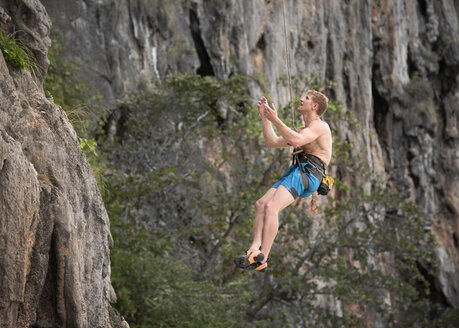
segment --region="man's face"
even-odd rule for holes
[[[307,94],[300,98],[300,106],[298,107],[298,111],[301,113],[312,112],[317,104],[313,102],[310,96],[310,94]]]

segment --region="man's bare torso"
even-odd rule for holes
[[[318,138],[311,142],[300,147],[307,153],[313,155],[319,158],[328,166],[331,158],[332,150],[332,138],[331,131],[327,123],[323,121],[320,121],[321,126],[320,128],[322,132]],[[297,130],[300,131],[306,127],[301,127]]]

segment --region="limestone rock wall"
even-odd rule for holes
[[[0,327],[110,327],[108,304],[114,301],[115,296],[110,283],[110,268],[109,249],[112,245],[108,217],[91,168],[80,148],[73,128],[64,112],[44,96],[41,81],[34,78],[29,72],[12,67],[0,51]],[[47,53],[51,43],[49,36],[51,22],[42,4],[37,0],[0,1],[0,30],[5,35],[13,29],[22,31],[20,36],[36,56],[40,66],[47,69]]]

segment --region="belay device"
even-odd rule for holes
[[[330,191],[332,188],[334,183],[334,179],[333,178],[329,176],[324,174],[321,182],[317,191],[318,193],[318,194],[326,196]]]

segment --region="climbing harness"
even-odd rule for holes
[[[325,164],[317,157],[313,155],[305,153],[301,148],[298,147],[294,149],[292,156],[292,165],[298,166],[300,169],[301,179],[306,190],[309,184],[309,180],[307,174],[309,173],[316,177],[320,181],[322,180],[325,170]],[[304,166],[300,164],[306,163],[309,165]]]
[[[325,164],[317,157],[313,155],[305,153],[303,149],[299,147],[294,148],[292,155],[292,165],[295,165],[299,167],[302,180],[306,189],[308,186],[308,178],[306,174],[307,172],[315,176],[320,182],[317,193],[324,196],[328,194],[332,188],[335,180],[331,177],[325,174]],[[318,209],[317,200],[313,193],[311,201],[311,211],[314,212]],[[309,165],[305,167],[302,166],[301,163],[308,163]]]

